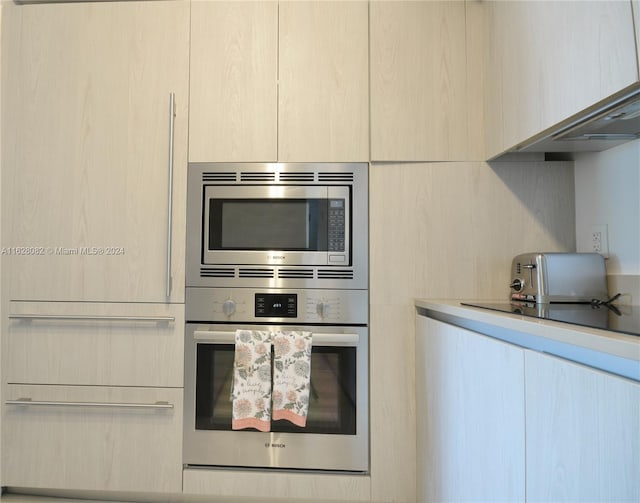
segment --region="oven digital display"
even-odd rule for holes
[[[297,294],[283,294],[257,293],[255,296],[255,317],[266,317],[293,318],[297,318]]]

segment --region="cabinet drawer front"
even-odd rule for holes
[[[182,483],[181,439],[182,431],[182,389],[151,388],[8,385],[3,405],[3,446],[2,475],[3,485],[18,487],[95,490],[161,492],[180,492]],[[20,405],[11,402],[27,402],[32,401],[35,405]]]
[[[183,380],[183,355],[184,305],[11,302],[6,343],[6,381],[10,383],[33,384],[48,384],[181,387]]]

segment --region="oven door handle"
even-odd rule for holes
[[[351,333],[312,333],[312,342],[313,346],[357,346],[360,338],[359,334]],[[235,344],[235,331],[202,331],[196,330],[193,337],[196,342],[218,344]]]

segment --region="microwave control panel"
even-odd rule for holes
[[[345,199],[329,199],[328,216],[328,252],[345,252]]]

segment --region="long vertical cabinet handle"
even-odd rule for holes
[[[172,231],[173,195],[173,178],[174,156],[175,118],[176,114],[175,107],[175,93],[170,93],[170,102],[169,106],[170,122],[169,154],[168,169],[168,200],[167,245],[166,293],[167,300],[171,296],[172,278]]]

